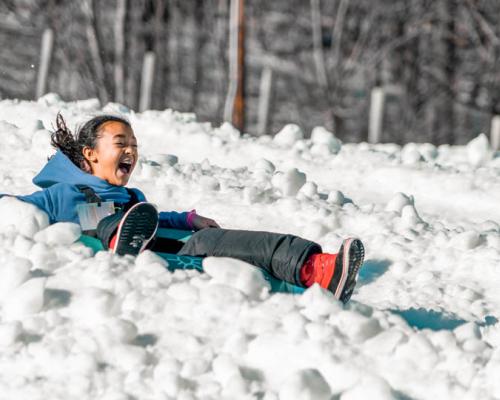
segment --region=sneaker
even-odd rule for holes
[[[307,288],[314,283],[318,283],[322,287],[333,293],[336,299],[345,303],[350,299],[355,287],[359,270],[363,262],[364,256],[364,247],[362,243],[359,239],[350,238],[343,241],[338,254],[318,253],[311,256],[306,262],[301,270],[301,281]]]
[[[344,303],[347,303],[352,295],[356,284],[359,271],[364,259],[364,247],[360,239],[353,238],[349,238],[344,240],[341,246],[335,262],[335,271],[333,279],[329,283],[328,288],[334,295],[338,299]]]
[[[125,214],[121,220],[117,230],[115,245],[111,252],[121,255],[136,255],[143,251],[148,244],[154,237],[158,227],[158,213],[156,209],[152,204],[145,202],[140,202],[131,207]]]

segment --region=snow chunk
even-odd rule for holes
[[[301,129],[298,125],[294,124],[288,124],[283,127],[281,131],[276,134],[273,139],[275,143],[281,146],[287,147],[291,147],[298,141],[303,139],[304,135]]]
[[[479,227],[480,227],[481,231],[488,232],[500,232],[500,225],[496,222],[491,220],[487,220],[483,222],[482,222]]]
[[[401,160],[403,164],[415,164],[423,160],[423,158],[416,144],[414,143],[408,143],[402,148],[401,153]]]
[[[47,106],[57,105],[62,102],[62,100],[60,96],[56,93],[47,93],[39,98],[38,101],[39,104]]]
[[[439,153],[438,150],[435,145],[434,145],[430,143],[424,143],[420,145],[419,150],[419,151],[422,156],[426,161],[430,161],[434,160],[438,157]]]
[[[414,204],[414,201],[413,196],[407,196],[406,194],[398,192],[394,196],[389,202],[384,210],[388,211],[397,212],[395,213],[401,214],[402,211],[405,206]]]
[[[271,174],[275,172],[276,168],[272,162],[266,159],[260,158],[254,165],[254,171],[264,172],[267,173]]]
[[[177,398],[179,391],[182,387],[182,381],[178,373],[180,369],[180,363],[173,358],[167,357],[163,357],[156,366],[154,370],[153,376],[154,382],[156,387],[164,392],[169,396],[173,398]]]
[[[382,377],[370,376],[362,379],[362,381],[357,384],[352,388],[348,390],[341,395],[340,400],[364,400],[368,399],[373,400],[395,400],[400,397],[395,396],[390,386]]]
[[[451,244],[457,248],[467,250],[475,248],[481,244],[481,236],[475,231],[466,231],[459,234],[452,238]]]
[[[17,130],[18,132],[18,127],[15,125],[6,121],[2,120],[0,120],[0,131],[2,132],[2,136],[8,137],[11,136],[16,136]]]
[[[72,106],[73,104],[78,111],[82,112],[89,113],[94,113],[98,111],[101,107],[101,104],[98,98],[90,98],[89,99],[79,100],[72,102]]]
[[[481,339],[481,332],[477,324],[472,322],[468,322],[454,329],[454,334],[458,341],[463,342],[473,339]]]
[[[2,259],[2,265],[0,268],[0,301],[9,296],[11,292],[29,279],[30,274],[29,272],[32,266],[30,260],[24,258],[12,256],[8,256],[6,260]]]
[[[108,113],[115,114],[119,116],[121,115],[119,114],[130,114],[131,110],[126,106],[122,104],[113,102],[109,102],[102,109],[103,113]]]
[[[304,338],[306,334],[305,327],[308,321],[300,312],[296,311],[292,311],[282,317],[281,319],[284,331],[286,332],[288,336],[294,340],[299,340]]]
[[[185,361],[182,368],[180,373],[181,377],[188,378],[188,379],[194,377],[199,376],[207,372],[207,371],[211,363],[207,360],[199,357],[194,357],[196,358],[191,358]]]
[[[92,287],[83,289],[79,294],[78,292],[71,304],[71,314],[81,323],[91,326],[97,322],[101,322],[105,319],[116,314],[119,308],[119,305],[116,298],[111,292],[97,288]]]
[[[108,360],[117,367],[126,371],[130,371],[139,368],[147,362],[147,353],[145,349],[141,347],[131,345],[123,344],[116,344],[111,349],[111,355]]]
[[[27,315],[35,314],[42,310],[44,303],[44,291],[46,282],[46,278],[35,278],[27,281],[13,291],[9,297],[3,302],[3,309],[4,317],[10,320],[21,318]]]
[[[407,336],[402,332],[395,329],[383,331],[365,342],[364,346],[370,354],[377,355],[389,355],[402,343],[407,341]]]
[[[220,185],[219,181],[215,178],[211,176],[202,176],[199,180],[198,182],[202,188],[208,191],[217,191],[220,189]]]
[[[318,195],[318,187],[316,183],[312,182],[306,182],[301,188],[299,191],[300,194],[309,199],[316,198]]]
[[[176,155],[170,154],[159,153],[151,155],[148,159],[150,159],[149,160],[161,165],[165,165],[172,166],[178,164],[178,158]]]
[[[345,202],[345,198],[344,194],[340,191],[336,190],[332,190],[328,195],[327,202],[338,205],[342,206]]]
[[[279,392],[279,400],[329,400],[332,394],[329,385],[321,374],[317,369],[305,369],[293,373],[283,384]]]
[[[66,222],[60,222],[49,226],[35,234],[34,238],[35,242],[44,243],[50,246],[61,245],[63,246],[71,244],[78,240],[81,235],[81,229],[79,225],[74,223]]]
[[[22,331],[22,327],[21,323],[17,321],[12,322],[0,324],[0,347],[8,347],[15,343]]]
[[[30,238],[34,236],[39,231],[45,228],[49,225],[49,219],[47,214],[32,204],[21,201],[13,197],[4,197],[0,199],[0,232],[2,233],[11,231],[16,232]]]
[[[340,322],[339,327],[350,340],[360,343],[380,333],[382,329],[378,320],[374,318],[366,317],[359,313],[351,311],[344,311],[339,314],[337,320]]]
[[[219,129],[215,129],[215,133],[220,137],[225,140],[232,142],[233,142],[237,141],[240,137],[241,135],[239,130],[235,128],[232,124],[228,122],[224,122],[220,127]]]
[[[401,260],[395,262],[391,265],[390,270],[397,276],[403,276],[411,269],[411,265],[405,261]]]
[[[48,154],[52,153],[53,149],[51,145],[51,134],[48,130],[42,129],[35,132],[31,138],[31,150],[37,154],[46,156]]]
[[[340,303],[336,301],[332,293],[329,291],[320,287],[319,284],[315,284],[304,291],[303,295],[298,298],[298,303],[304,308],[303,313],[306,317],[313,321],[317,320],[321,317],[325,317],[329,315],[334,315],[341,311]]]
[[[306,182],[306,174],[300,171],[296,168],[292,168],[284,172],[279,172],[273,176],[272,180],[272,184],[282,192],[283,196],[295,196],[301,188]]]
[[[418,214],[417,210],[413,204],[409,205],[407,205],[402,208],[401,213],[401,220],[402,224],[406,227],[412,227],[420,223],[423,223],[423,221]]]
[[[231,258],[223,257],[208,257],[203,260],[203,268],[206,273],[213,278],[215,282],[227,285],[237,289],[253,299],[258,299],[264,291],[270,291],[270,284],[265,280],[264,276],[260,270],[256,267],[243,261]]]
[[[482,133],[475,138],[470,141],[466,146],[467,154],[469,162],[472,166],[477,167],[485,164],[492,159],[493,153],[486,135]]]
[[[321,126],[313,128],[311,135],[311,140],[313,144],[311,149],[311,153],[316,154],[322,154],[324,148],[331,154],[336,154],[340,152],[342,146],[342,142],[334,136],[334,134]]]
[[[177,283],[171,284],[168,288],[166,293],[175,300],[180,301],[193,302],[197,301],[199,296],[199,292],[197,288],[191,284],[184,282]]]
[[[304,228],[302,235],[306,238],[310,239],[311,240],[318,240],[327,234],[329,231],[328,227],[326,226],[322,223],[318,221],[314,221],[314,222],[307,223],[305,227]]]
[[[139,272],[147,277],[151,277],[151,278],[164,275],[167,273],[168,262],[154,252],[149,250],[145,250],[138,255],[135,260],[135,271]]]
[[[232,358],[228,355],[222,354],[217,357],[213,360],[212,367],[216,378],[218,382],[220,382],[222,386],[226,386],[234,377],[241,377],[241,373],[239,367]]]
[[[112,343],[129,344],[137,337],[138,330],[135,324],[131,321],[119,318],[110,318],[105,325],[100,326],[97,330],[98,337],[108,343]]]

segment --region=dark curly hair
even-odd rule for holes
[[[122,123],[131,128],[130,122],[124,118],[114,115],[99,115],[91,119],[78,129],[74,136],[67,126],[62,114],[58,113],[56,119],[56,130],[51,135],[51,145],[63,153],[79,168],[86,171],[87,162],[83,155],[83,147],[95,148],[98,136],[99,129],[104,123],[112,121]]]

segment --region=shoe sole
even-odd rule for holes
[[[118,227],[116,244],[113,253],[121,255],[136,255],[143,251],[156,233],[158,226],[158,213],[156,209],[152,204],[145,202],[137,203],[127,211],[121,221]]]
[[[354,290],[357,280],[360,268],[364,259],[364,247],[361,241],[355,238],[349,238],[344,241],[337,257],[341,257],[342,261],[342,274],[334,294],[336,298],[345,304],[348,302]]]

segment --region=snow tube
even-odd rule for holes
[[[191,256],[183,256],[181,255],[157,252],[157,254],[168,262],[168,269],[171,271],[178,269],[195,269],[203,273],[202,261],[204,258]],[[278,279],[262,270],[262,272],[265,278],[270,284],[272,292],[277,292],[299,294],[304,292],[305,288],[296,286],[287,282]],[[193,232],[181,230],[160,228],[157,232],[158,237],[173,239],[185,242],[191,237],[192,233]],[[95,252],[104,250],[104,247],[99,239],[86,235],[82,235],[79,240],[88,247],[92,248]]]

